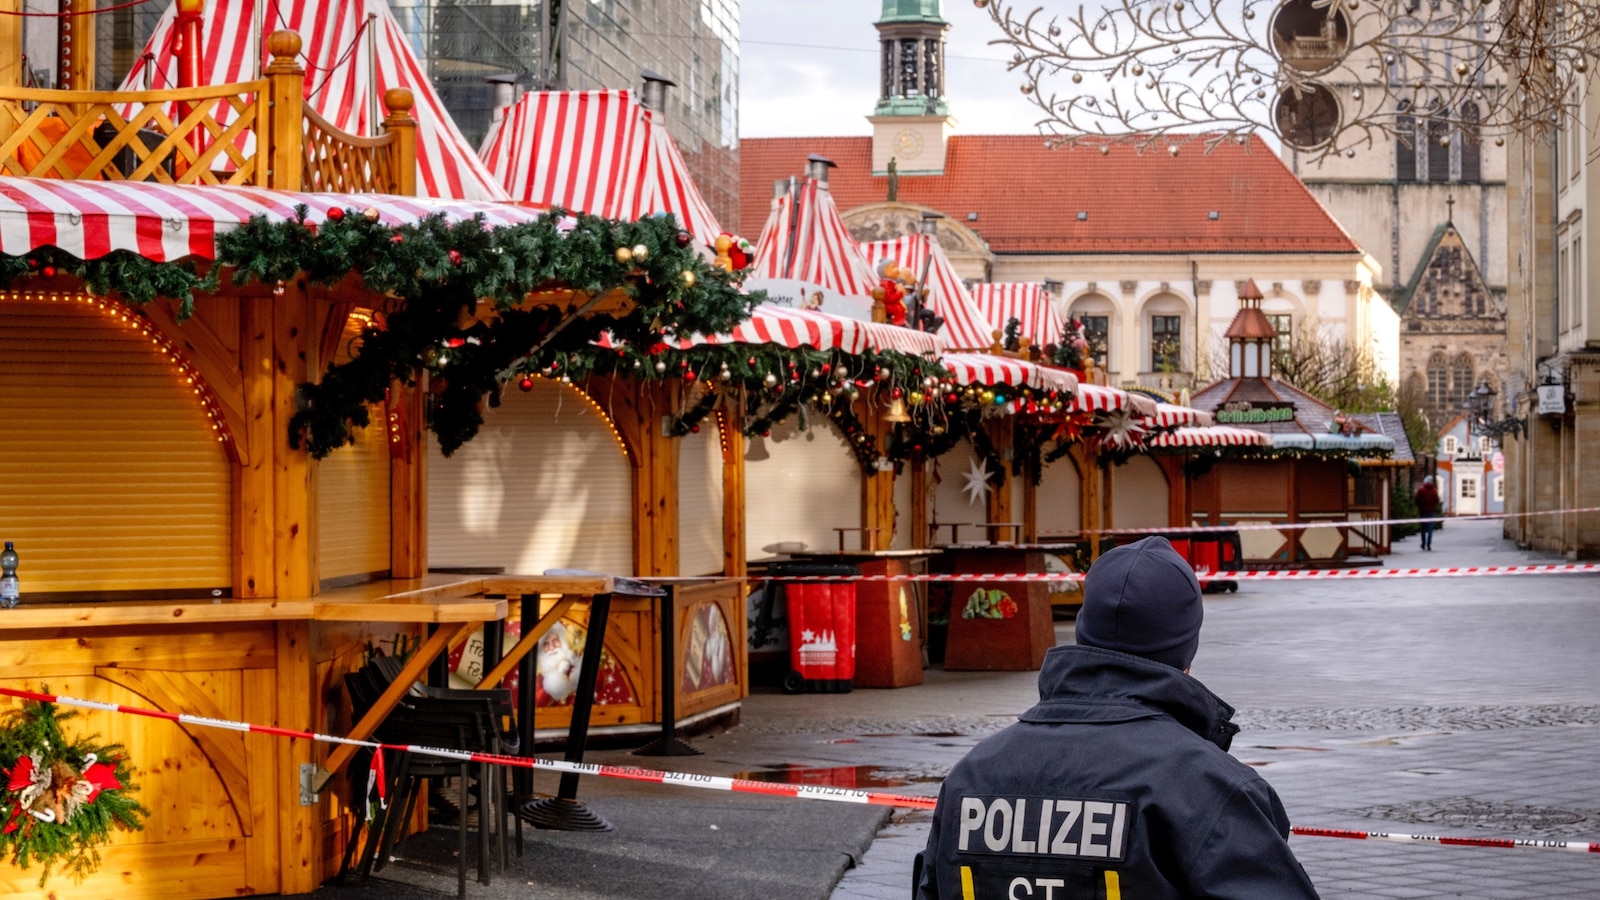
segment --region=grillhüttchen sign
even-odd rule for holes
[[[1295,417],[1295,407],[1292,402],[1282,401],[1229,401],[1214,412],[1216,424],[1256,424],[1293,421]]]

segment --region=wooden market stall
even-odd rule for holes
[[[409,678],[532,595],[552,614],[610,590],[610,578],[428,575],[430,440],[452,450],[472,438],[502,360],[492,356],[520,340],[528,378],[600,334],[592,313],[608,312],[608,326],[648,344],[654,322],[681,331],[728,329],[748,313],[748,301],[663,221],[558,220],[528,207],[408,196],[432,165],[419,170],[410,93],[391,88],[381,137],[345,136],[305,105],[297,35],[275,33],[264,78],[231,84],[131,92],[49,91],[0,86],[0,312],[0,397],[14,438],[0,444],[8,484],[0,514],[21,557],[22,608],[5,611],[0,686],[218,720],[358,736],[339,679],[376,652],[407,654]],[[52,896],[178,899],[310,891],[334,871],[353,821],[340,766],[349,755],[318,742],[118,714],[108,705],[68,724],[123,744],[149,814],[144,831],[112,834],[102,865],[80,884],[51,879]],[[684,629],[678,659],[714,640],[708,608],[735,624],[741,615],[721,587],[675,592]],[[658,412],[620,389],[608,416],[645,459],[660,432]],[[644,613],[617,626],[636,671],[651,672],[659,648]],[[635,682],[636,716],[650,722],[664,700],[656,678]],[[717,705],[736,698],[737,688],[695,681],[682,694]],[[0,865],[0,883],[13,892],[31,892],[40,872]],[[674,534],[651,526],[635,554],[663,560]],[[525,652],[555,625],[543,619],[517,642]],[[597,246],[639,248],[626,259],[572,249]],[[614,287],[583,295],[566,286],[578,279]],[[634,467],[637,479],[667,478],[664,467]],[[361,194],[304,192],[307,185]]]

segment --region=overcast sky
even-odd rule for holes
[[[871,134],[868,119],[878,99],[880,38],[873,24],[882,13],[882,0],[743,0],[740,5],[742,31],[740,137]],[[1001,32],[970,0],[943,0],[943,16],[953,26],[946,34],[947,73],[946,86],[950,109],[961,134],[1032,134],[1041,114],[1020,92],[1021,76],[1007,71],[1005,49],[986,43]]]

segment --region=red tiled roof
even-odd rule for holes
[[[1359,247],[1262,140],[1252,137],[1246,146],[1224,141],[1209,155],[1199,140],[1190,139],[1176,157],[1161,149],[1139,153],[1129,145],[1115,145],[1106,156],[1091,148],[1049,150],[1039,135],[952,136],[943,175],[899,175],[899,201],[930,207],[975,230],[996,253],[1356,253]],[[886,176],[871,176],[871,137],[748,138],[741,142],[739,234],[758,232],[768,215],[774,180],[802,173],[808,153],[827,157],[839,166],[830,173],[831,191],[841,212],[887,198]]]
[[[1225,332],[1226,338],[1259,339],[1270,340],[1276,336],[1276,331],[1262,310],[1255,306],[1247,306],[1240,309]]]

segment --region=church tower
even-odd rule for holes
[[[872,163],[874,174],[886,174],[892,158],[899,174],[943,174],[947,141],[956,123],[949,114],[945,91],[945,56],[944,33],[950,26],[942,17],[941,0],[883,0],[882,16],[875,26],[880,34],[880,98],[869,121],[874,125]]]

